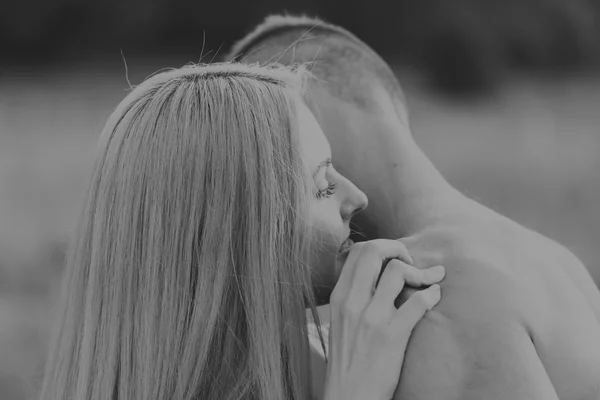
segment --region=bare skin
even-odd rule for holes
[[[405,354],[405,362],[395,399],[562,399],[598,399],[600,395],[598,380],[600,373],[600,295],[584,266],[565,248],[469,199],[449,187],[417,147],[409,133],[392,114],[370,115],[323,92],[316,97],[321,111],[319,118],[329,140],[339,170],[365,192],[373,205],[375,199],[399,198],[403,208],[398,209],[381,201],[378,210],[364,210],[362,217],[369,219],[369,225],[380,227],[375,234],[385,237],[401,237],[418,266],[445,265],[448,276],[441,285],[445,294],[439,305],[417,325]],[[358,148],[363,155],[363,162],[357,163]],[[404,290],[404,301],[415,290]],[[391,224],[385,215],[395,215]],[[343,149],[343,154],[336,154],[336,149]],[[373,143],[386,143],[377,148]]]
[[[354,218],[367,234],[367,238],[401,238],[420,269],[444,264],[447,277],[441,284],[444,295],[437,307],[426,315],[416,327],[407,348],[402,373],[393,399],[412,400],[528,399],[537,400],[596,400],[600,398],[600,293],[582,263],[562,245],[524,227],[463,195],[449,185],[414,141],[401,107],[377,81],[369,82],[368,95],[375,107],[367,111],[353,103],[334,96],[319,81],[309,84],[315,114],[331,146],[333,159],[337,169],[369,197],[369,207]],[[270,58],[264,48],[248,61],[264,61]],[[404,300],[415,291],[404,290]],[[316,37],[315,50],[321,39]]]

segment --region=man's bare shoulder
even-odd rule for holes
[[[539,399],[557,399],[556,394],[525,328],[512,313],[499,311],[493,304],[473,299],[479,305],[471,307],[459,317],[448,318],[443,307],[431,311],[415,328],[405,355],[404,366],[395,398],[405,400],[431,400],[516,398]]]
[[[564,246],[548,238],[542,237],[548,246],[554,249],[554,254],[556,262],[560,265],[565,274],[570,278],[576,288],[582,293],[593,312],[598,323],[600,323],[600,291],[593,279],[589,271],[577,256]]]
[[[540,235],[528,235],[525,229],[514,229],[508,226],[513,235],[495,231],[473,235],[469,229],[458,233],[454,228],[443,227],[406,241],[412,256],[425,266],[440,263],[446,267],[447,275],[442,285],[442,301],[417,325],[406,353],[405,366],[401,380],[402,399],[539,398],[557,398],[552,381],[566,398],[578,398],[579,394],[598,390],[591,375],[556,362],[560,359],[584,365],[593,372],[599,368],[596,353],[590,353],[592,340],[584,332],[596,332],[598,327],[578,290],[584,291],[586,284],[592,306],[597,289],[589,286],[591,279],[576,272],[583,268],[576,258],[561,246],[545,239]],[[569,352],[559,351],[567,347]]]
[[[531,295],[531,286],[510,268],[504,268],[511,259],[499,247],[489,246],[481,236],[471,235],[468,230],[457,233],[453,227],[447,228],[442,227],[418,237],[403,240],[414,258],[424,266],[439,264],[446,266],[446,277],[442,284],[442,300],[415,328],[405,355],[405,361],[396,399],[413,400],[503,398],[554,399],[556,395],[537,353],[530,336],[527,318],[522,307]]]

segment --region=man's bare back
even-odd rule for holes
[[[312,40],[305,33],[316,24],[309,20],[281,18],[274,23],[263,26],[233,52],[244,52],[247,62],[263,62],[275,58],[284,63],[313,61],[318,80],[309,85],[312,107],[330,143],[336,168],[366,193],[370,201],[369,207],[355,218],[369,238],[402,238],[419,267],[442,265],[446,266],[446,278],[442,283],[443,299],[416,327],[408,347],[396,399],[409,400],[529,399],[600,400],[600,293],[582,263],[565,248],[465,197],[448,184],[414,142],[403,106],[390,94],[388,75],[383,83],[364,72],[385,69],[386,65],[368,46],[340,28],[322,24]],[[343,70],[327,69],[328,64],[347,54],[356,54]],[[356,74],[335,82],[337,74]],[[302,36],[302,42],[289,46]],[[329,45],[335,50],[327,55]]]
[[[406,354],[405,365],[395,399],[562,399],[600,399],[600,294],[581,263],[563,247],[473,202],[467,207],[435,225],[403,240],[418,265],[445,265],[448,272],[443,285],[444,300],[417,326]]]

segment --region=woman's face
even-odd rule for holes
[[[299,109],[299,129],[301,153],[305,163],[309,169],[314,181],[314,189],[309,201],[309,210],[313,225],[314,235],[311,247],[312,256],[311,263],[311,268],[313,272],[313,285],[318,304],[328,303],[330,295],[339,277],[347,252],[340,252],[353,243],[348,239],[350,232],[350,219],[358,212],[364,209],[368,203],[367,196],[351,182],[336,171],[332,163],[329,143],[317,121],[306,105],[302,104]]]

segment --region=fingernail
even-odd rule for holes
[[[435,291],[441,291],[440,285],[436,284],[432,285],[431,284],[430,288]]]
[[[433,272],[437,275],[445,276],[445,269],[443,266],[439,265],[431,268],[432,272]]]

